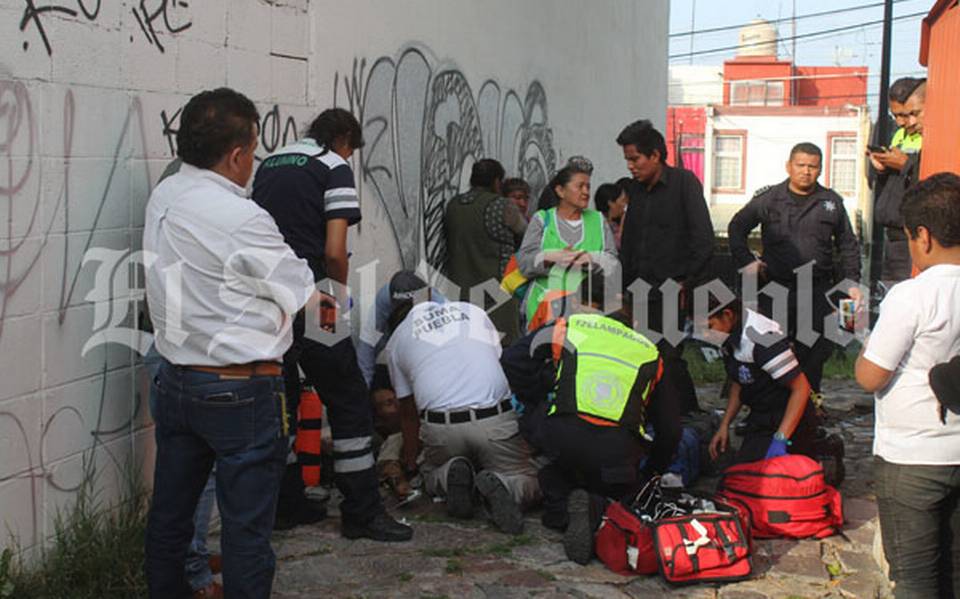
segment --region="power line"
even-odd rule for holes
[[[796,20],[839,14],[872,8],[883,7],[884,1],[871,4],[844,8],[796,16]],[[711,28],[674,33],[670,33],[667,37],[672,38],[697,35],[725,31],[742,28],[745,24],[741,23],[736,25],[730,25]],[[769,24],[775,24],[793,21],[792,16],[768,21]],[[900,3],[908,0],[894,0],[894,3]]]
[[[880,73],[872,73],[865,70],[848,73],[809,75],[783,76],[779,77],[775,76],[759,78],[741,79],[734,79],[726,80],[721,77],[715,80],[710,80],[672,81],[668,82],[668,86],[677,87],[682,87],[703,85],[720,86],[726,83],[743,82],[755,82],[801,80],[817,80],[843,78],[856,78],[863,77],[872,78],[879,77]],[[917,70],[892,74],[896,77],[902,77],[920,75],[924,75],[928,72],[924,70]],[[809,67],[812,68],[821,68],[819,67]]]
[[[880,20],[816,31],[778,39],[778,42],[803,39],[833,34],[862,28],[875,26],[884,24],[881,18]],[[673,55],[667,56],[670,60],[689,57],[723,52],[745,48],[768,45],[773,41],[767,41],[721,47]],[[927,15],[928,11],[921,11],[896,17],[892,20],[896,21],[914,18]]]
[[[747,108],[751,107],[766,108],[794,108],[798,107],[807,108],[823,108],[824,106],[806,104],[766,105],[730,104],[690,103],[671,103],[667,107],[704,106],[712,106],[722,110],[732,108]],[[815,100],[857,98],[864,97],[868,98],[880,96],[878,92],[865,92],[861,94],[854,93],[831,95],[816,95],[800,96],[793,99],[797,101]]]

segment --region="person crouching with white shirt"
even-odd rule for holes
[[[391,333],[385,351],[391,379],[400,404],[404,465],[409,470],[416,470],[419,445],[423,445],[422,461],[419,466],[428,494],[446,497],[448,514],[460,518],[471,518],[475,512],[477,494],[497,528],[510,534],[519,534],[523,528],[522,510],[540,499],[536,470],[531,462],[531,450],[520,435],[518,417],[512,406],[510,389],[499,362],[501,351],[499,333],[482,308],[463,302],[437,303],[429,300],[429,292],[423,281],[408,271],[400,271],[390,281],[392,308],[388,326]]]
[[[894,286],[881,304],[879,319],[856,364],[856,380],[865,390],[876,393],[876,415],[874,444],[876,488],[883,545],[897,599],[960,596],[960,416],[948,411],[941,421],[941,409],[929,382],[930,369],[960,354],[960,176],[943,172],[920,182],[906,192],[901,209],[911,258],[920,274]]]

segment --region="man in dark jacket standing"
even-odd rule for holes
[[[473,165],[470,181],[471,190],[450,199],[444,219],[447,244],[446,276],[460,288],[460,300],[474,303],[485,309],[481,302],[488,295],[496,297],[502,293],[503,304],[488,314],[496,327],[504,336],[504,343],[510,343],[519,336],[519,306],[499,288],[499,282],[510,258],[522,239],[527,223],[514,202],[499,193],[505,172],[501,164],[494,159],[481,159]],[[482,294],[471,290],[480,284],[487,284]]]
[[[667,151],[663,135],[645,119],[629,124],[616,138],[633,179],[627,187],[629,206],[622,227],[620,258],[622,263],[624,288],[628,290],[638,278],[652,286],[645,306],[640,302],[637,308],[646,311],[648,317],[645,335],[649,331],[666,335],[664,312],[667,307],[659,286],[672,279],[681,285],[678,326],[682,330],[694,287],[703,280],[713,254],[714,232],[701,184],[692,172],[666,165]],[[685,362],[682,358],[683,343],[673,335],[673,342],[666,337],[656,344],[664,363],[671,365],[661,384],[673,387],[672,393],[679,398],[684,412],[697,409],[695,389]]]
[[[919,180],[919,168],[922,140],[926,79],[900,78],[889,89],[890,110],[898,126],[885,152],[868,151],[868,156],[879,192],[875,209],[876,222],[884,228],[885,237],[881,280],[889,284],[894,284],[910,277],[912,267],[900,209],[905,191]]]
[[[849,281],[856,282],[860,279],[860,260],[859,247],[841,197],[833,191],[818,184],[822,158],[821,150],[813,143],[801,143],[793,146],[787,165],[788,179],[776,185],[760,190],[731,220],[728,230],[730,250],[738,267],[749,267],[748,272],[757,272],[762,280],[775,282],[788,289],[788,335],[793,341],[796,354],[813,390],[819,394],[823,365],[835,345],[824,336],[824,319],[835,310],[826,294],[835,284],[834,251],[840,256],[840,275]],[[761,225],[762,256],[757,259],[748,247],[748,237],[757,224]],[[812,289],[805,289],[798,269],[812,266]],[[798,326],[798,314],[807,315],[812,313],[811,331]],[[860,303],[861,291],[854,283],[846,290],[849,297]],[[769,298],[762,296],[760,309],[767,316],[772,316],[771,307],[763,302]]]

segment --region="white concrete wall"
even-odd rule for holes
[[[667,0],[562,0],[489,1],[439,0],[321,2],[305,0],[273,0],[101,2],[0,0],[0,522],[0,547],[8,543],[8,529],[27,547],[49,535],[56,510],[69,506],[82,480],[94,478],[105,502],[116,496],[124,465],[131,462],[150,472],[152,440],[137,353],[119,343],[87,345],[93,335],[135,324],[137,308],[124,262],[139,247],[145,201],[163,166],[173,157],[178,110],[192,93],[227,84],[254,98],[264,118],[260,155],[297,136],[313,114],[334,104],[350,108],[363,120],[368,146],[354,158],[364,213],[363,226],[351,235],[354,268],[378,258],[377,282],[383,283],[400,264],[414,265],[425,253],[440,251],[436,214],[468,177],[470,164],[482,155],[500,158],[511,175],[519,172],[538,182],[574,153],[594,160],[597,184],[626,174],[614,137],[625,123],[644,116],[662,127],[666,105]],[[113,248],[113,282],[102,295],[91,294],[99,261],[82,258],[90,248]],[[30,13],[31,4],[63,10]]]
[[[859,115],[843,116],[780,115],[744,115],[715,114],[707,120],[708,135],[705,159],[709,166],[705,171],[705,192],[709,201],[715,229],[725,233],[727,224],[735,212],[752,197],[758,189],[781,182],[787,178],[785,167],[791,148],[799,142],[811,142],[819,146],[824,155],[824,165],[819,181],[822,185],[827,185],[828,155],[828,133],[848,132],[858,137],[859,145],[863,144],[861,123]],[[746,171],[743,193],[718,192],[712,190],[715,173],[713,167],[713,138],[719,131],[746,131]],[[844,197],[845,207],[854,223],[865,181],[862,177],[857,177],[857,193]],[[861,155],[857,173],[864,173]]]
[[[668,102],[670,106],[681,105],[706,105],[723,103],[723,65],[717,65],[703,66],[699,65],[671,65],[669,69],[668,78],[669,76]]]

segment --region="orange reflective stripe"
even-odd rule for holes
[[[615,422],[585,414],[578,414],[579,418],[580,418],[589,423],[600,426],[611,427],[615,427],[620,425]]]
[[[555,324],[551,341],[551,351],[554,363],[558,365],[562,356],[562,351],[566,337],[567,325],[565,318],[559,318]]]
[[[650,394],[654,391],[657,384],[661,379],[663,375],[664,368],[663,359],[658,357],[658,365],[657,372],[654,378],[650,381],[649,386],[649,390],[647,394],[647,397],[649,401]]]

